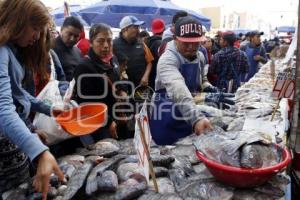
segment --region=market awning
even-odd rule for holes
[[[209,30],[211,25],[211,20],[197,12],[185,9],[174,4],[169,0],[146,0],[142,1],[138,0],[126,0],[128,1],[120,0],[104,0],[79,11],[84,20],[90,25],[97,23],[104,23],[108,24],[113,27],[119,28],[119,24],[121,20],[124,16],[130,15],[134,15],[140,20],[145,21],[145,27],[150,29],[152,20],[156,18],[160,18],[164,20],[166,24],[170,24],[173,16],[177,11],[182,10],[186,10],[188,13],[196,18]]]
[[[278,31],[276,32],[284,32],[289,33],[287,32],[294,33],[295,33],[295,29],[297,29],[293,26],[280,26],[275,29],[276,30]]]

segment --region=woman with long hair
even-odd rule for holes
[[[27,157],[37,166],[36,176],[33,181],[33,185],[37,191],[43,193],[43,199],[46,199],[49,183],[49,177],[53,171],[61,180],[65,179],[57,164],[56,160],[48,150],[48,147],[41,142],[37,134],[34,134],[34,129],[31,130],[25,125],[30,111],[43,113],[48,115],[53,114],[58,114],[61,110],[52,108],[31,96],[22,86],[26,80],[28,74],[38,74],[42,77],[46,76],[47,52],[45,41],[46,28],[50,20],[50,16],[45,6],[38,0],[4,0],[0,2],[0,102],[0,167],[0,180],[6,184],[0,185],[0,194],[4,191],[16,186],[21,183],[29,177]]]

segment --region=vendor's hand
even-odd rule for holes
[[[47,145],[48,143],[48,138],[45,132],[45,131],[38,129],[34,130],[34,132],[38,135],[39,139],[43,142],[43,144]]]
[[[113,121],[109,127],[109,132],[112,137],[112,138],[117,139],[118,139],[117,128],[117,124]]]
[[[234,96],[234,94],[228,93],[219,92],[217,93],[206,93],[205,96],[204,102],[208,104],[212,104],[217,105],[218,108],[227,109],[230,107],[227,105],[234,105],[235,103],[234,101],[229,98],[235,97]]]
[[[196,135],[200,135],[200,134],[204,133],[205,130],[208,129],[210,130],[213,129],[213,128],[209,120],[205,118],[203,119],[202,119],[197,122],[196,123],[194,127],[194,131]]]
[[[148,76],[144,75],[141,80],[140,83],[140,85],[144,86],[148,86],[149,80]]]
[[[47,200],[47,195],[49,188],[50,175],[54,172],[57,176],[60,181],[65,182],[65,178],[56,161],[52,154],[48,151],[43,151],[37,158],[38,165],[37,166],[37,172],[35,178],[34,176],[33,184],[34,188],[39,192],[42,192],[43,200]]]

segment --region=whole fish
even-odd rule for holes
[[[134,174],[139,174],[143,175],[143,169],[137,164],[139,163],[125,163],[118,166],[117,170],[117,174],[119,178],[119,181],[122,182],[128,180],[131,175]]]
[[[195,153],[195,149],[193,145],[191,144],[187,145],[183,145],[169,146],[165,147],[160,151],[165,155],[170,155],[174,157],[175,158],[180,156],[184,156],[188,158],[190,163],[194,165],[195,164],[199,163],[200,161],[196,155]],[[195,138],[194,142],[196,140]]]
[[[86,162],[81,166],[77,169],[73,176],[72,175],[67,185],[67,188],[64,193],[63,200],[68,200],[72,198],[83,185],[89,173],[92,169],[94,165],[94,163],[90,160]]]
[[[67,164],[59,165],[59,166],[65,176],[68,181],[72,175],[73,175],[76,170],[77,167],[79,167],[77,164],[76,168],[74,165],[66,163]]]
[[[159,193],[164,194],[176,193],[175,192],[175,188],[173,183],[169,178],[163,177],[165,178],[158,178],[156,179],[159,191]],[[153,180],[151,180],[149,184],[149,186],[150,190],[151,190],[155,191],[154,186]]]
[[[98,149],[104,151],[109,151],[107,150],[114,151],[112,150],[117,151],[118,151],[120,147],[119,146],[121,145],[115,145],[117,144],[112,142],[106,141],[101,140],[96,143],[92,145],[89,145],[88,148],[89,150],[93,150]]]
[[[168,168],[173,161],[174,163],[175,158],[174,160],[174,156],[170,155],[151,155],[151,159],[154,166],[159,166],[166,167]]]
[[[164,167],[154,167],[154,171],[155,175],[157,178],[160,177],[164,177],[168,176],[168,169]]]
[[[120,145],[117,145],[113,142],[106,141],[100,140],[100,141],[92,145],[88,146],[88,150],[86,151],[82,151],[81,154],[82,155],[86,156],[91,155],[96,155],[106,157],[111,157],[117,155],[120,149]]]
[[[229,165],[235,167],[241,167],[241,155],[240,150],[239,152],[238,150],[231,154],[227,154],[229,153],[226,151],[222,151],[220,155],[220,161],[222,164]]]
[[[133,140],[131,139],[125,139],[127,140],[119,141],[120,147],[121,145],[119,153],[121,154],[130,155],[135,155],[136,153],[136,149],[135,151]]]
[[[118,140],[111,138],[106,138],[99,141],[105,142],[108,142],[113,144],[119,148],[121,148],[121,146]]]
[[[118,180],[117,176],[113,171],[109,170],[107,170],[99,175],[98,182],[98,189],[99,191],[114,192],[117,190],[118,184]]]
[[[86,190],[85,188],[86,194],[88,194],[89,195],[98,190],[98,175],[102,174],[105,170],[111,169],[114,168],[117,163],[125,157],[121,155],[118,155],[114,157],[106,160],[100,163],[95,167],[92,170],[87,179],[86,184]]]
[[[135,199],[142,195],[147,189],[147,183],[145,177],[139,174],[133,174],[129,179],[124,182],[120,184],[116,192],[114,193],[109,193],[97,192],[95,195],[96,198],[94,199],[105,200],[128,200]]]
[[[269,167],[278,164],[279,161],[278,158],[277,150],[275,146],[270,144],[271,145],[266,145],[259,142],[258,142],[242,146],[241,155],[241,166],[245,168],[250,168],[252,169],[264,167]]]
[[[129,179],[121,184],[115,194],[115,200],[128,200],[137,198],[143,194],[147,189],[147,182],[144,176],[143,176],[139,174],[133,174]]]
[[[65,155],[67,156],[63,156],[59,158],[58,159],[58,164],[61,165],[65,164],[66,163],[71,164],[78,165],[78,163],[83,163],[85,161],[85,157],[82,155]]]

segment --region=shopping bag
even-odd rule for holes
[[[33,125],[38,129],[40,129],[44,131],[47,137],[48,142],[48,146],[49,145],[55,144],[75,136],[73,136],[64,131],[56,121],[54,117],[50,117],[44,114],[40,113],[36,113],[35,117],[34,118]],[[37,99],[39,99],[50,106],[64,106],[63,98],[62,97],[59,90],[59,81],[56,80],[56,75],[54,66],[53,61],[51,56],[50,54],[51,68],[51,73],[49,82],[47,84],[42,90],[37,97]]]

